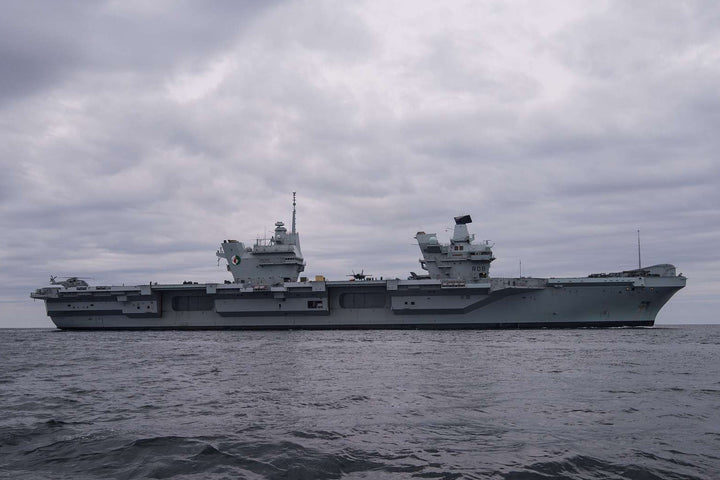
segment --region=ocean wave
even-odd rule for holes
[[[648,465],[641,463],[642,459],[649,456],[642,452],[638,452],[634,462],[612,462],[596,457],[581,455],[571,456],[565,459],[533,463],[518,469],[511,470],[500,475],[503,480],[537,480],[544,479],[569,480],[612,479],[675,480],[710,480],[710,477],[700,476],[692,472],[684,472],[657,465]],[[685,463],[689,470],[696,470],[696,466]],[[650,455],[651,459],[658,460]]]
[[[412,478],[513,480],[526,479],[618,480],[625,479],[714,480],[720,468],[720,434],[716,428],[718,379],[716,350],[696,347],[708,334],[706,330],[623,331],[623,342],[617,342],[617,331],[489,332],[242,332],[82,332],[77,335],[18,331],[0,336],[0,355],[6,355],[0,393],[0,479],[123,479],[146,478],[199,479],[408,479]],[[33,341],[15,345],[10,339],[22,335]]]

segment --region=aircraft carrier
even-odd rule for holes
[[[311,280],[300,276],[306,266],[296,228],[296,204],[294,193],[291,231],[278,221],[271,238],[259,239],[251,246],[235,240],[224,240],[215,255],[226,261],[233,280],[220,283],[147,284],[132,286],[93,286],[76,277],[58,281],[51,277],[51,284],[31,293],[31,298],[44,300],[47,314],[59,329],[267,329],[528,328],[619,327],[652,326],[659,310],[687,281],[671,264],[663,264],[614,273],[603,273],[571,278],[490,277],[490,265],[493,260],[492,245],[487,241],[476,243],[468,230],[470,215],[455,216],[454,231],[449,243],[440,243],[436,233],[418,232],[415,237],[422,254],[419,265],[426,272],[420,275],[413,273],[406,279],[372,279],[360,273],[347,280],[327,280],[319,275]]]

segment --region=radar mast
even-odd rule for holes
[[[293,205],[292,224],[292,228],[291,232],[294,236],[296,233],[296,192],[293,192]]]

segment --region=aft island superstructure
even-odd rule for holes
[[[435,233],[418,232],[415,237],[421,252],[420,266],[426,274],[411,273],[408,279],[357,279],[328,281],[321,276],[312,281],[300,276],[306,266],[296,228],[294,195],[292,225],[289,233],[283,222],[277,222],[272,238],[257,240],[251,247],[235,240],[224,240],[216,254],[225,261],[234,280],[221,283],[150,284],[133,286],[91,286],[81,279],[73,278],[36,290],[30,297],[44,300],[48,316],[60,329],[294,329],[447,328],[506,328],[652,326],[659,310],[687,281],[671,264],[664,264],[615,273],[594,274],[575,278],[498,278],[490,276],[490,264],[495,259],[490,242],[475,243],[467,227],[472,221],[468,214],[455,217],[454,233],[448,244],[441,243]]]

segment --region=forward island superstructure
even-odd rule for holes
[[[573,278],[497,278],[490,275],[493,246],[487,241],[476,243],[467,229],[472,220],[468,214],[455,217],[454,233],[448,244],[440,243],[436,233],[417,232],[415,238],[421,251],[420,267],[427,273],[412,273],[408,279],[367,279],[361,274],[349,280],[329,281],[320,276],[312,280],[300,276],[306,266],[296,228],[296,205],[294,193],[292,227],[289,233],[283,222],[277,222],[271,239],[258,239],[252,247],[235,240],[224,240],[215,255],[226,261],[233,280],[220,283],[151,284],[132,286],[92,286],[75,277],[34,291],[30,297],[44,300],[48,316],[60,329],[266,329],[421,328],[542,328],[652,326],[659,310],[687,281],[671,264],[665,264],[614,273],[605,273]]]

